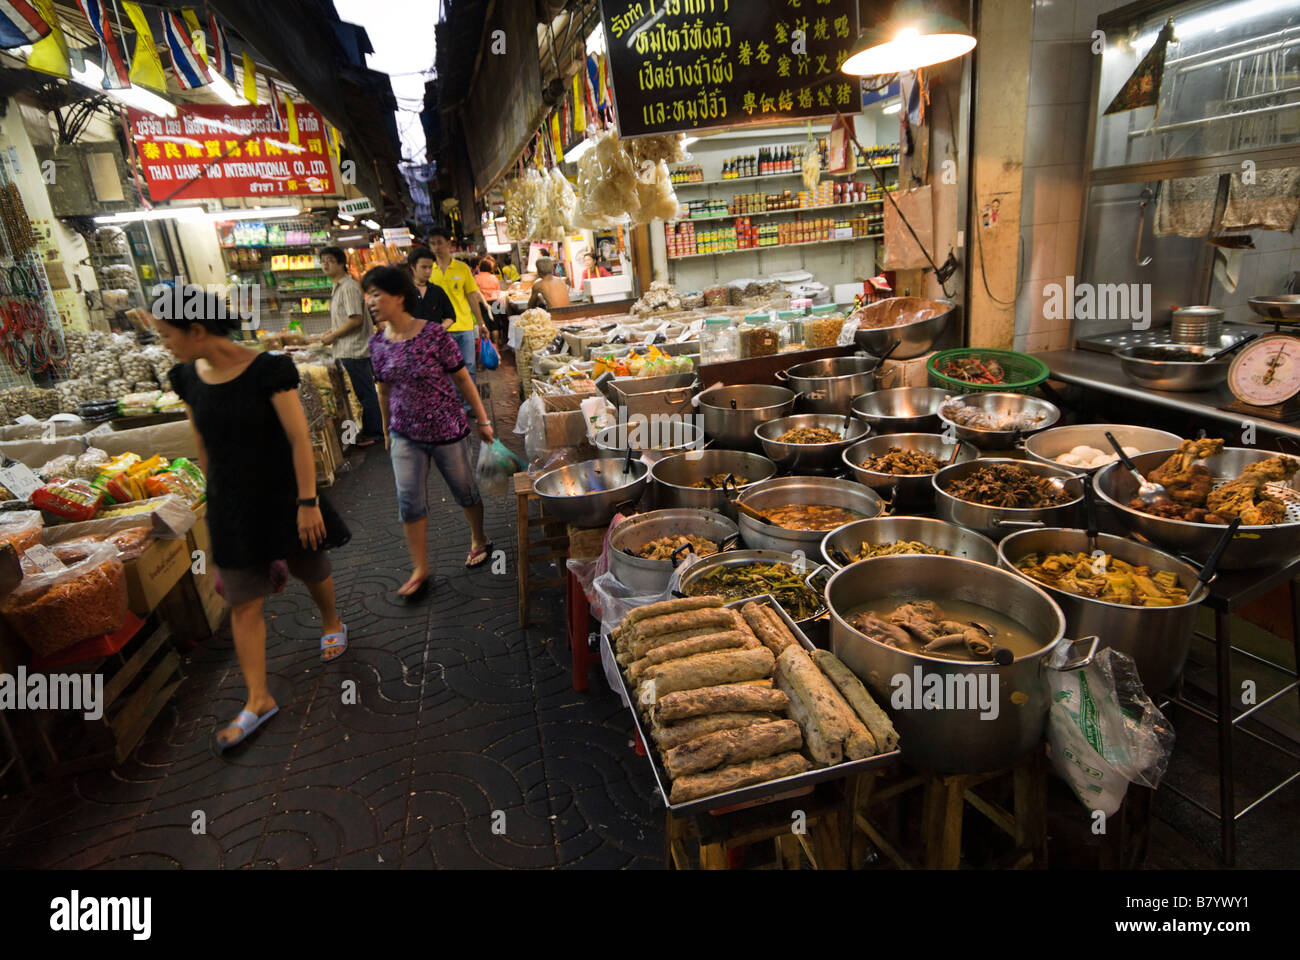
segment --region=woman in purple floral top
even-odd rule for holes
[[[403,522],[413,569],[410,577],[397,593],[413,601],[427,593],[429,573],[427,542],[427,483],[430,461],[435,463],[470,524],[472,540],[466,567],[481,566],[492,550],[483,531],[483,505],[475,482],[464,403],[470,404],[482,441],[490,443],[495,437],[481,399],[465,367],[458,345],[437,321],[411,316],[419,296],[408,274],[394,267],[376,267],[365,274],[361,285],[379,330],[369,342],[383,422],[386,448],[390,451],[396,484],[400,518]],[[444,317],[454,317],[454,307],[440,290]]]

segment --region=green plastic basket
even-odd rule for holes
[[[958,348],[938,352],[926,363],[930,384],[956,393],[1005,392],[1033,394],[1036,388],[1048,378],[1049,372],[1047,365],[1037,358],[1020,352],[981,348]],[[998,384],[973,383],[957,379],[940,373],[938,368],[950,361],[971,358],[996,361],[1002,367],[1006,382]]]

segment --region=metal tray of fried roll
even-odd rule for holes
[[[637,734],[644,747],[660,794],[667,810],[676,816],[687,816],[758,800],[772,798],[796,789],[894,765],[902,753],[898,749],[859,760],[847,761],[677,804],[669,803],[671,780],[662,764],[656,744],[639,712],[634,690],[628,688],[624,670],[620,665],[617,673],[619,682],[628,703]],[[810,654],[817,648],[770,593],[735,601],[724,605],[729,608],[739,608],[751,602],[767,603],[777,614],[796,639]],[[601,642],[610,646],[608,653],[612,659],[614,652],[609,635],[604,635]]]

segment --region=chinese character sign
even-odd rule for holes
[[[153,201],[243,197],[253,198],[336,193],[324,122],[319,113],[307,104],[297,104],[295,113],[299,132],[298,143],[291,143],[282,120],[277,131],[271,105],[219,106],[179,105],[175,119],[130,110],[131,130]]]
[[[602,0],[602,14],[621,134],[625,137],[831,115],[838,111],[856,112],[860,103],[860,81],[840,72],[858,37],[857,0]]]

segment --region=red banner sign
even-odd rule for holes
[[[298,144],[291,143],[287,117],[280,116],[278,126],[271,105],[220,106],[178,105],[178,115],[172,119],[132,110],[130,116],[132,134],[154,202],[209,198],[248,197],[254,198],[336,193],[324,121],[319,113],[308,104],[295,104]]]

